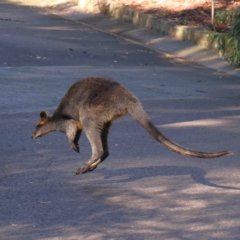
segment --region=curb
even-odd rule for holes
[[[153,15],[142,12],[127,6],[123,6],[119,4],[114,2],[110,2],[107,6],[104,0],[98,0],[99,12],[110,17],[124,20],[125,22],[129,22],[135,25],[149,29],[158,32],[162,34],[166,34],[178,40],[189,41],[200,46],[205,48],[214,49],[213,45],[207,41],[208,37],[211,32],[203,28],[182,26],[165,19],[159,18]],[[92,1],[89,2],[92,4]]]
[[[65,6],[69,3],[76,5],[82,10],[86,12],[99,14],[99,13],[115,19],[120,19],[126,22],[151,30],[155,31],[162,34],[166,34],[178,40],[191,42],[202,47],[210,49],[214,49],[214,45],[207,41],[208,37],[211,32],[203,28],[195,27],[189,27],[177,24],[166,19],[160,18],[151,14],[148,14],[127,6],[124,6],[118,3],[113,1],[101,0],[42,0],[41,6],[48,7],[59,7],[63,8],[65,4]]]

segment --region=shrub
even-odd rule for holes
[[[239,10],[233,11],[221,11],[216,14],[216,20],[225,24],[229,24],[231,27],[229,32],[224,33],[212,32],[209,36],[209,41],[213,43],[215,48],[217,49],[221,57],[228,56],[228,59],[231,63],[232,64],[236,66],[240,66],[240,8]]]

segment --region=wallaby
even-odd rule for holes
[[[159,142],[174,152],[184,155],[200,158],[213,158],[232,154],[228,151],[223,151],[211,153],[201,152],[196,151],[185,148],[173,142],[164,136],[152,123],[143,109],[141,104],[137,97],[123,86],[111,78],[105,77],[89,77],[77,82],[71,86],[51,117],[47,111],[41,111],[39,121],[32,136],[34,140],[50,132],[57,131],[66,133],[71,148],[79,153],[79,147],[78,142],[83,128],[90,142],[92,150],[92,156],[82,167],[77,170],[76,175],[85,173],[94,170],[100,162],[104,161],[109,156],[108,143],[107,137],[110,127],[113,121],[129,113],[132,115],[135,120],[141,124],[143,128]]]

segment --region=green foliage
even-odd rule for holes
[[[240,10],[236,11],[222,11],[217,13],[216,16],[216,21],[221,22],[225,24],[229,24],[231,27],[229,32],[223,33],[214,32],[209,35],[209,41],[214,44],[214,46],[218,51],[221,57],[222,57],[227,54],[228,55],[228,59],[232,64],[236,66],[240,66]]]
[[[233,22],[235,13],[234,11],[220,11],[216,13],[215,20],[219,22],[221,22],[225,24]]]
[[[216,21],[217,21],[221,22],[225,24],[228,23],[232,24],[234,21],[240,18],[240,9],[233,11],[221,11],[217,12],[216,16],[215,17]]]

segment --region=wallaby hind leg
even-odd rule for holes
[[[101,138],[104,152],[102,157],[101,158],[99,162],[99,160],[96,162],[90,165],[90,167],[89,171],[93,171],[97,166],[100,162],[102,162],[109,156],[108,141],[108,134],[111,124],[111,122],[109,122],[105,124],[103,129],[102,131]]]
[[[82,167],[77,170],[76,175],[85,173],[91,170],[90,169],[92,164],[92,170],[96,168],[97,166],[102,160],[106,155],[104,151],[102,140],[102,132],[104,128],[104,124],[99,123],[98,120],[94,120],[90,121],[88,120],[86,121],[82,121],[83,128],[90,142],[92,150],[92,156]]]

